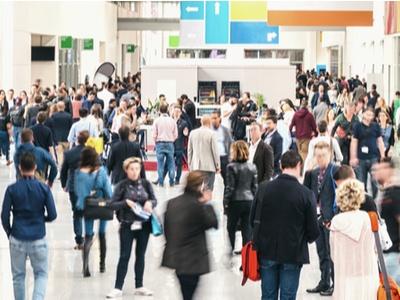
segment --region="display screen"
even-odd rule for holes
[[[31,61],[54,61],[55,59],[55,47],[31,46]]]

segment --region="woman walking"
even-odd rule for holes
[[[119,233],[120,243],[120,255],[117,268],[117,275],[114,287],[106,296],[110,298],[122,297],[122,290],[127,272],[133,244],[133,241],[136,240],[135,252],[136,256],[135,265],[135,295],[150,296],[154,293],[143,286],[143,277],[145,265],[145,255],[150,234],[152,229],[150,215],[157,203],[151,183],[145,179],[141,179],[140,176],[142,163],[140,158],[134,157],[126,159],[123,163],[123,167],[127,175],[127,179],[121,181],[115,188],[110,207],[116,211],[118,220],[120,223]]]
[[[75,173],[74,187],[77,198],[76,209],[79,211],[83,211],[85,204],[85,197],[91,194],[92,191],[97,191],[97,196],[100,197],[111,198],[112,194],[111,189],[111,185],[106,171],[104,167],[100,167],[100,159],[94,148],[90,147],[85,147],[81,153],[78,168]],[[94,220],[85,218],[84,221],[85,233],[85,237],[83,251],[83,276],[87,277],[91,276],[89,269],[89,254],[92,243],[94,233],[93,228],[94,224]],[[100,254],[100,272],[105,272],[106,241],[105,234],[107,221],[101,220],[99,228]]]
[[[243,247],[250,240],[252,231],[249,220],[252,203],[257,187],[257,168],[252,162],[248,162],[249,156],[249,146],[243,141],[238,141],[231,145],[231,155],[234,161],[227,166],[226,184],[224,196],[224,207],[227,212],[227,227],[231,248],[229,255],[231,257],[235,246],[236,229],[239,219],[241,225],[242,243]]]

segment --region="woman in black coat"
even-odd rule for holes
[[[228,259],[232,256],[232,252],[235,246],[236,229],[239,219],[241,230],[243,247],[251,238],[252,230],[250,226],[249,218],[252,204],[257,187],[257,168],[252,162],[248,162],[249,156],[249,146],[243,141],[239,141],[231,144],[231,155],[234,161],[227,166],[226,184],[224,196],[224,207],[227,212],[227,226],[231,247]]]
[[[217,218],[212,205],[205,205],[211,198],[211,191],[207,190],[203,191],[205,178],[202,172],[198,171],[194,171],[189,173],[184,193],[176,198],[169,200],[165,214],[164,227],[164,232],[166,240],[166,247],[163,255],[162,266],[170,268],[175,270],[180,283],[184,300],[191,300],[198,284],[199,276],[210,272],[210,268],[209,257],[205,233],[207,229],[218,227]]]

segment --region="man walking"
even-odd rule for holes
[[[167,163],[170,185],[172,188],[174,185],[175,172],[174,151],[174,142],[178,136],[178,131],[176,123],[168,114],[168,105],[161,105],[160,110],[160,117],[155,121],[153,135],[154,143],[156,146],[157,166],[158,176],[158,185],[163,188],[164,184],[164,163]]]
[[[69,149],[70,145],[68,141],[68,136],[70,129],[72,125],[72,117],[70,113],[65,112],[65,103],[61,101],[57,103],[58,112],[52,115],[51,119],[52,118],[54,122],[54,129],[56,133],[57,137],[58,145],[56,146],[58,163],[60,169],[61,169],[61,165],[63,161],[63,157],[65,152]]]
[[[333,264],[331,258],[330,251],[329,230],[327,229],[335,213],[335,208],[334,204],[335,196],[335,188],[333,175],[339,167],[331,163],[330,146],[324,140],[315,145],[315,156],[318,167],[310,172],[306,172],[304,183],[305,186],[312,190],[317,201],[318,223],[321,233],[316,241],[317,250],[319,258],[319,262],[321,273],[321,280],[315,288],[307,289],[307,293],[319,293],[323,296],[331,296],[333,293],[334,273]]]
[[[190,171],[202,171],[205,177],[205,188],[212,190],[214,189],[215,173],[220,173],[221,169],[217,138],[216,134],[210,129],[211,119],[210,115],[203,115],[201,119],[201,127],[192,131],[189,137],[188,152],[188,158]]]
[[[46,235],[45,222],[50,222],[56,219],[57,215],[53,197],[49,187],[35,179],[36,159],[33,153],[27,152],[20,156],[19,168],[22,178],[12,185],[8,186],[4,197],[1,216],[2,224],[9,240],[14,293],[15,299],[25,299],[26,292],[25,289],[26,265],[28,257],[33,270],[34,280],[33,299],[45,299],[48,276],[48,259],[49,253]],[[11,213],[12,211],[12,226],[10,223]]]
[[[273,150],[274,158],[274,169],[273,178],[274,178],[281,173],[280,165],[280,161],[282,154],[283,140],[281,136],[277,130],[277,118],[274,116],[269,116],[266,120],[266,137],[265,135],[264,142],[269,145],[270,145]]]
[[[295,299],[299,284],[300,273],[303,265],[309,263],[308,243],[315,241],[319,235],[315,197],[311,191],[299,183],[302,162],[300,155],[290,149],[282,155],[281,162],[282,174],[272,181],[261,184],[255,196],[249,223],[254,226],[255,211],[259,201],[262,201],[258,250],[258,256],[260,264],[262,299],[278,299],[278,293],[282,299]]]
[[[366,193],[367,191],[367,184],[368,174],[371,174],[371,183],[373,195],[375,197],[377,193],[377,186],[372,177],[371,171],[374,164],[378,162],[379,158],[385,158],[385,149],[379,124],[373,121],[375,116],[373,107],[368,107],[364,109],[362,117],[362,122],[354,124],[353,130],[353,134],[350,146],[350,166],[355,168],[357,179],[364,183]]]
[[[76,146],[65,152],[60,173],[60,177],[61,185],[64,191],[69,193],[69,196],[71,204],[71,208],[73,212],[73,225],[75,236],[75,240],[76,244],[74,247],[75,250],[82,250],[83,248],[82,224],[83,220],[83,216],[76,209],[77,196],[74,189],[74,183],[75,171],[77,170],[81,151],[85,148],[85,144],[90,136],[88,130],[83,130],[78,134]]]

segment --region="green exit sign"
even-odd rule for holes
[[[83,42],[83,50],[93,50],[94,48],[94,40],[92,39],[84,39]]]
[[[72,49],[72,36],[61,36],[61,49]]]
[[[135,51],[135,45],[131,44],[127,45],[127,52],[130,53],[134,53]]]

